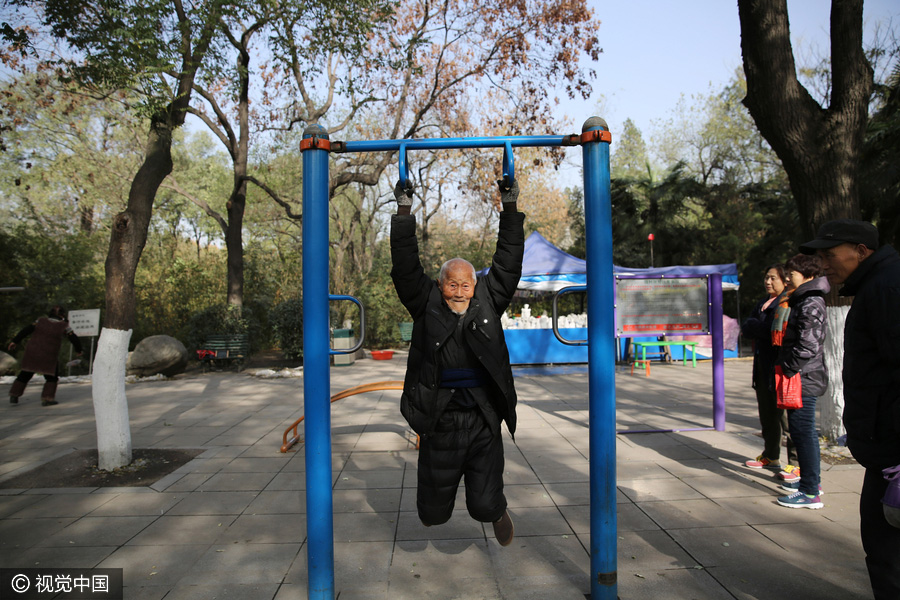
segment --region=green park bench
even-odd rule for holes
[[[407,322],[399,323],[399,329],[402,342],[410,343],[412,338],[413,323]]]
[[[249,355],[249,336],[245,332],[235,334],[210,334],[197,350],[198,357],[204,369],[211,367],[226,367],[234,364],[239,372]]]

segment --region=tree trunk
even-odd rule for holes
[[[805,237],[811,237],[822,223],[835,218],[858,218],[860,213],[858,184],[859,158],[868,117],[867,112],[872,85],[872,70],[862,49],[862,0],[833,1],[831,16],[831,46],[833,85],[829,108],[822,108],[798,81],[791,45],[786,0],[739,0],[743,60],[748,88],[744,101],[760,132],[782,160],[798,208]]]
[[[242,171],[235,162],[235,188],[227,204],[228,218],[228,224],[225,234],[227,253],[227,303],[232,306],[243,307],[244,270],[242,231],[246,200],[246,182],[242,179],[246,171],[246,161]]]
[[[238,123],[239,129],[237,142],[232,150],[234,182],[233,190],[227,205],[228,221],[225,237],[227,252],[227,304],[241,308],[243,304],[244,270],[242,230],[246,203],[247,177],[249,148],[249,73],[250,54],[247,47],[254,28],[245,32],[238,47],[239,52],[237,68],[239,79]]]
[[[99,339],[92,380],[92,391],[98,438],[99,469],[109,470],[130,464],[132,455],[127,399],[124,386],[128,347],[135,320],[135,273],[146,241],[154,199],[159,186],[172,169],[171,147],[172,125],[156,118],[151,125],[145,161],[132,182],[126,210],[114,217],[106,266],[106,305],[104,326]]]
[[[107,471],[130,464],[132,457],[132,445],[130,433],[128,405],[125,390],[125,374],[131,330],[110,329],[102,328],[94,361],[92,377],[92,391],[97,433],[98,461],[98,468]]]
[[[823,436],[832,443],[844,434],[842,419],[844,405],[842,376],[844,333],[844,325],[850,306],[828,306],[827,311],[827,331],[824,351],[825,365],[829,380],[829,384],[820,404],[821,412],[821,420],[820,427]]]

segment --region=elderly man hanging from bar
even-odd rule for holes
[[[413,187],[409,179],[393,189],[399,207],[391,222],[392,278],[398,295],[414,322],[400,411],[420,438],[417,499],[418,516],[425,526],[441,525],[451,517],[460,480],[464,478],[468,514],[477,521],[492,524],[497,541],[505,547],[513,541],[514,529],[503,490],[504,457],[500,423],[505,420],[511,436],[515,434],[517,397],[500,318],[510,303],[521,274],[524,249],[524,214],[517,211],[518,183],[507,177],[498,182],[502,203],[497,244],[489,273],[476,281],[475,267],[460,257],[445,262],[436,281],[427,276],[419,259],[415,218],[411,213]]]

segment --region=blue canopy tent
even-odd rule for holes
[[[544,238],[539,232],[534,231],[525,239],[522,275],[518,286],[519,290],[537,292],[554,292],[567,286],[586,285],[586,262],[563,251]],[[580,360],[579,347],[568,347],[558,342],[549,329],[540,335],[540,330],[511,330],[506,334],[513,364],[535,364],[539,362],[585,362],[587,358]],[[738,291],[740,286],[736,263],[712,265],[677,266],[650,268],[613,267],[614,273],[620,276],[658,277],[673,276],[703,276],[714,273],[722,274],[722,289]],[[571,339],[585,339],[583,331],[574,330],[565,336]],[[511,334],[513,338],[524,336],[545,336],[540,339],[531,339],[516,341],[509,338]],[[546,353],[536,358],[533,351],[537,347],[546,347]],[[482,276],[490,270],[486,268],[478,272],[477,276]]]
[[[547,291],[555,291],[571,285],[586,285],[586,261],[575,257],[563,251],[544,238],[539,232],[535,231],[526,238],[523,262],[523,269],[518,288],[522,290]],[[739,289],[738,271],[735,263],[713,265],[677,266],[650,268],[637,268],[614,266],[613,270],[616,275],[660,276],[686,275],[701,276],[714,273],[722,273],[723,290],[735,290]],[[485,268],[478,272],[478,277],[486,274],[489,269]]]

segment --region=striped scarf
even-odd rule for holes
[[[777,298],[771,333],[773,346],[780,346],[782,345],[790,313],[789,299],[794,289],[783,291]]]

